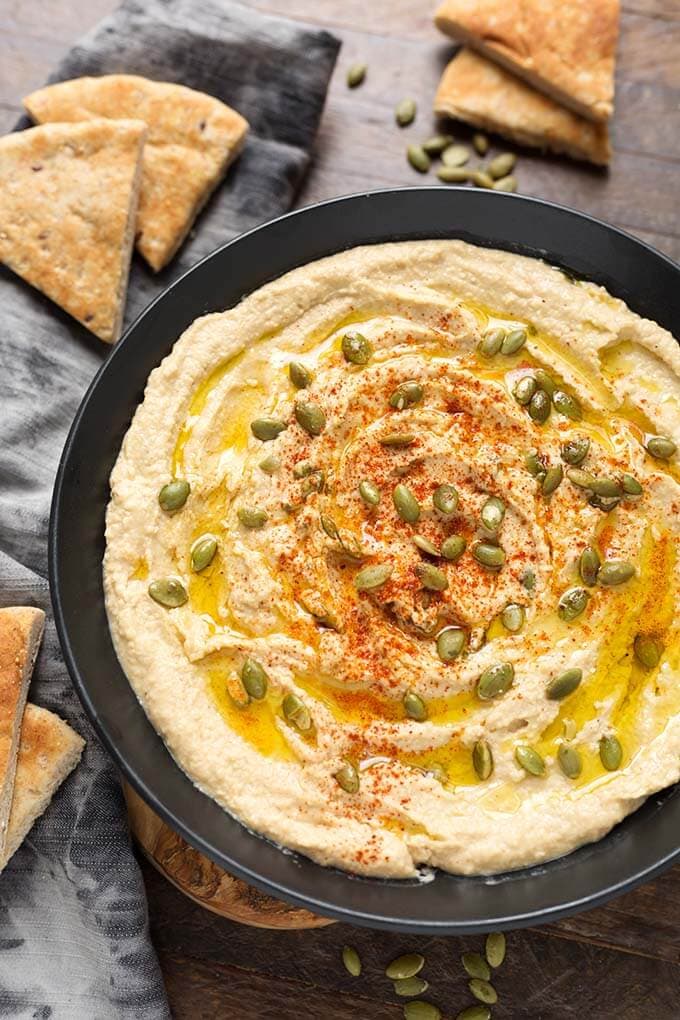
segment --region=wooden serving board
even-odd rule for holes
[[[173,885],[195,902],[225,918],[255,927],[277,929],[313,929],[334,923],[329,919],[317,916],[303,909],[293,907],[264,894],[240,880],[233,877],[192,847],[163,821],[124,780],[123,785],[131,831],[144,855]]]

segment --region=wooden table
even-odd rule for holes
[[[152,936],[159,954],[175,1018],[198,1019],[232,1015],[244,1020],[285,1019],[306,1015],[332,1020],[400,1018],[403,1010],[383,975],[384,964],[400,952],[413,949],[425,953],[432,997],[450,1018],[470,1000],[458,958],[463,949],[478,948],[482,940],[413,938],[335,925],[311,931],[285,932],[249,928],[217,918],[184,897],[143,861],[149,900]],[[433,29],[428,0],[254,0],[255,7],[322,25],[341,36],[344,43],[321,128],[315,161],[299,200],[299,205],[353,191],[423,182],[404,160],[406,143],[427,137],[433,125],[429,111],[436,83],[452,47]],[[510,935],[508,959],[495,981],[502,1000],[493,1015],[514,1020],[566,1020],[570,1018],[633,1020],[680,1017],[680,867],[601,909],[562,922]],[[555,159],[522,154],[517,172],[521,191],[571,205],[622,226],[680,261],[680,0],[628,0],[624,4],[617,81],[617,110],[613,129],[615,157],[609,174]],[[6,0],[0,3],[0,131],[10,129],[18,114],[21,96],[38,87],[72,41],[116,5],[114,0]],[[393,107],[406,94],[419,101],[417,124],[400,132],[393,123]],[[358,981],[347,976],[339,961],[340,949],[346,942],[358,947],[364,961],[364,974]],[[365,85],[350,93],[343,82],[347,65],[361,59],[370,67]]]

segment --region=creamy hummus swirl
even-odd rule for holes
[[[600,836],[651,792],[677,780],[680,755],[677,614],[680,487],[675,446],[680,434],[680,359],[674,338],[594,285],[575,282],[541,262],[454,242],[418,242],[359,249],[304,267],[261,289],[228,312],[199,319],[150,379],[112,476],[105,563],[107,609],[119,657],[143,705],[180,765],[198,785],[253,829],[324,862],[367,874],[409,876],[424,863],[463,873],[490,872],[545,860]],[[159,505],[159,492],[173,479],[188,483],[187,499],[174,509]]]

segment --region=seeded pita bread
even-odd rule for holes
[[[132,247],[145,127],[142,121],[115,121],[101,119],[81,124],[52,124],[0,137],[0,260],[106,342],[115,342],[120,334]]]
[[[57,789],[75,767],[80,759],[85,742],[66,722],[50,711],[29,703],[25,708],[17,764],[14,793],[4,851],[0,855],[0,872],[21,844],[36,820],[44,813]]]
[[[83,77],[43,88],[24,98],[24,107],[36,122],[79,121],[97,117],[142,119],[148,126],[137,226],[136,247],[156,272],[167,264],[182,243],[199,212],[242,148],[248,128],[247,121],[231,108],[213,97],[183,86],[130,75],[110,75],[97,78]]]
[[[435,97],[434,110],[437,115],[453,117],[480,128],[503,135],[521,144],[562,153],[600,165],[606,165],[612,157],[607,125],[594,123],[578,116],[532,88],[499,66],[469,50],[463,48],[445,69]]]
[[[588,119],[600,122],[608,119],[613,111],[615,53],[619,26],[619,0],[521,0],[515,3],[504,0],[443,0],[435,14],[435,23],[442,31],[502,65],[563,105]]]
[[[27,607],[0,608],[0,854],[4,845],[14,785],[16,762],[21,724],[28,688],[44,627],[44,613],[38,609]]]

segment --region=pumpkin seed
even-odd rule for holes
[[[295,404],[294,411],[295,417],[299,425],[311,436],[319,436],[324,429],[326,424],[326,417],[321,407],[316,403],[305,401],[300,401]]]
[[[552,402],[555,409],[558,413],[574,421],[580,421],[583,416],[582,410],[579,403],[576,398],[560,389],[556,389],[552,396]]]
[[[195,572],[200,572],[208,567],[214,558],[217,551],[217,541],[215,537],[211,535],[203,535],[197,539],[192,545],[190,551],[191,568]]]
[[[593,507],[598,509],[604,513],[609,513],[620,503],[621,499],[616,497],[612,498],[604,498],[594,493],[588,497],[588,504]]]
[[[458,507],[459,503],[459,496],[455,486],[448,484],[442,484],[436,488],[433,494],[433,505],[437,510],[446,515],[450,515],[454,513]]]
[[[620,767],[622,759],[622,747],[616,736],[612,735],[606,735],[601,738],[599,744],[599,753],[601,761],[605,769],[609,771],[615,771]]]
[[[501,328],[493,328],[486,332],[478,344],[478,350],[484,357],[491,357],[499,353],[503,342],[506,336],[506,331]]]
[[[270,454],[262,460],[259,464],[260,469],[266,474],[271,475],[279,471],[281,467],[281,460],[276,454]]]
[[[154,601],[166,608],[176,608],[185,604],[188,599],[188,594],[183,584],[178,578],[172,577],[167,577],[155,580],[150,583],[148,587],[148,594]]]
[[[524,588],[529,592],[533,591],[535,589],[536,581],[535,572],[528,567],[523,573],[520,580]]]
[[[449,146],[454,142],[453,136],[445,134],[438,134],[427,139],[422,145],[423,149],[431,156],[438,156]]]
[[[478,681],[476,689],[477,696],[482,700],[492,700],[506,693],[512,685],[514,677],[514,668],[510,662],[503,662],[490,665],[482,673]]]
[[[634,565],[624,560],[608,560],[603,563],[599,570],[597,580],[600,585],[607,586],[616,586],[626,582],[634,576],[636,572]]]
[[[345,968],[351,976],[357,977],[361,975],[362,967],[361,960],[357,951],[352,947],[348,946],[344,946],[342,950],[342,961]]]
[[[645,448],[650,455],[655,458],[665,460],[669,459],[675,454],[677,447],[675,442],[668,437],[662,436],[650,436],[645,444]]]
[[[527,337],[527,332],[523,329],[512,329],[506,336],[501,346],[501,354],[508,356],[513,355],[526,345]]]
[[[425,963],[425,958],[420,954],[413,953],[403,955],[393,960],[387,967],[385,971],[386,976],[392,980],[402,980],[416,976],[422,969]]]
[[[470,178],[474,185],[483,188],[492,189],[494,183],[492,178],[482,169],[471,171]]]
[[[648,669],[652,669],[656,667],[660,660],[662,652],[661,646],[651,637],[639,634],[635,637],[633,646],[635,656],[642,665]]]
[[[589,586],[595,585],[600,567],[601,562],[598,550],[593,546],[586,546],[579,559],[579,573],[583,583]]]
[[[416,976],[409,978],[396,980],[394,983],[394,990],[397,995],[401,997],[407,997],[416,996],[424,993],[429,986],[428,982],[422,978]]]
[[[621,486],[625,495],[638,496],[643,493],[643,488],[641,484],[632,474],[624,473],[621,479]]]
[[[518,633],[522,628],[524,624],[526,615],[524,606],[510,602],[503,610],[501,616],[501,620],[505,628],[512,633]]]
[[[563,479],[563,469],[561,465],[557,465],[548,468],[541,484],[541,490],[543,495],[551,495],[559,486]]]
[[[518,403],[523,406],[527,405],[530,401],[537,389],[537,383],[535,378],[529,374],[519,379],[513,390],[513,396]]]
[[[542,368],[536,368],[534,371],[535,378],[540,389],[544,390],[551,398],[557,389],[557,385],[548,372]]]
[[[325,472],[321,469],[315,468],[304,481],[301,487],[301,493],[304,499],[312,492],[322,492],[325,484]]]
[[[578,668],[571,668],[556,676],[550,680],[546,688],[546,697],[550,700],[559,701],[564,699],[576,690],[580,684],[582,679],[582,670]]]
[[[488,498],[483,505],[480,512],[480,519],[483,526],[487,531],[495,534],[501,527],[506,511],[505,503],[499,498],[494,496]]]
[[[308,732],[312,727],[312,718],[308,708],[302,700],[295,693],[289,693],[285,695],[282,704],[282,708],[285,719],[297,729],[301,732]]]
[[[506,558],[504,550],[500,547],[487,542],[477,542],[471,549],[472,556],[481,564],[489,569],[496,570],[500,570],[504,564]]]
[[[491,1010],[485,1005],[479,1004],[468,1007],[457,1014],[456,1020],[491,1020]]]
[[[590,439],[586,437],[578,437],[567,441],[561,445],[561,457],[567,464],[575,466],[581,464],[589,452],[590,444]]]
[[[475,150],[480,156],[484,156],[488,152],[489,146],[489,142],[487,136],[481,132],[477,132],[473,136],[472,140]]]
[[[251,431],[254,437],[262,441],[270,441],[276,439],[281,432],[287,429],[287,424],[280,420],[273,418],[262,418],[251,421]]]
[[[255,700],[263,700],[266,696],[268,684],[268,677],[266,672],[260,663],[249,657],[245,659],[242,666],[240,675],[244,687],[249,696]]]
[[[342,353],[347,362],[358,365],[365,365],[369,362],[373,352],[373,348],[370,342],[364,335],[357,331],[352,331],[344,334],[341,343]]]
[[[545,473],[545,469],[543,463],[535,450],[530,450],[525,456],[524,462],[526,467],[530,474],[536,477]]]
[[[427,173],[430,168],[431,162],[430,158],[421,145],[416,144],[412,144],[407,147],[407,158],[410,165],[420,173]]]
[[[348,88],[355,88],[362,84],[365,78],[367,70],[367,65],[363,63],[358,63],[350,66],[347,72],[346,80]]]
[[[313,463],[309,460],[303,460],[297,462],[293,467],[292,471],[293,475],[296,479],[301,479],[309,476],[315,471]]]
[[[376,589],[384,585],[391,576],[394,568],[388,564],[376,564],[365,567],[357,573],[354,579],[355,588],[359,591],[368,591]]]
[[[289,377],[294,386],[299,389],[305,389],[311,384],[312,378],[311,372],[301,362],[290,362],[288,366]]]
[[[359,774],[355,766],[349,762],[345,762],[343,765],[333,776],[336,781],[343,791],[349,794],[354,794],[358,792],[360,787],[360,783]]]
[[[583,765],[581,756],[579,752],[568,744],[564,743],[559,746],[557,754],[558,763],[564,775],[571,779],[576,779],[581,774]]]
[[[440,552],[442,556],[449,561],[454,562],[460,558],[465,550],[467,544],[465,538],[459,535],[451,535],[443,541]]]
[[[590,598],[589,594],[584,588],[578,587],[572,587],[563,593],[559,600],[557,610],[559,618],[567,622],[571,622],[583,613]]]
[[[403,695],[403,705],[407,716],[411,719],[421,722],[427,719],[428,713],[426,705],[422,698],[416,693],[409,690]]]
[[[513,175],[508,175],[494,181],[493,190],[510,193],[513,193],[517,191],[518,185],[517,178]]]
[[[529,774],[533,776],[543,776],[546,770],[544,761],[541,755],[534,749],[527,745],[518,745],[515,749],[515,758],[518,764]]]
[[[542,423],[546,421],[550,415],[551,405],[551,400],[549,396],[543,389],[536,391],[528,405],[528,413],[531,418],[538,423]]]
[[[379,505],[381,497],[380,491],[374,483],[368,480],[364,480],[359,484],[358,489],[361,499],[368,508],[373,508]]]
[[[467,163],[470,157],[470,152],[466,145],[454,144],[445,148],[441,154],[441,158],[444,165],[448,167],[459,167]]]
[[[461,653],[465,645],[466,639],[465,632],[460,628],[451,626],[440,631],[436,639],[436,645],[437,653],[440,659],[445,662],[451,662]]]
[[[577,487],[583,489],[591,490],[597,480],[593,474],[576,467],[574,467],[567,470],[566,474],[568,479]]]
[[[442,1014],[438,1007],[424,1000],[414,1000],[404,1005],[404,1016],[405,1020],[441,1020]]]
[[[391,448],[404,448],[410,446],[415,440],[415,435],[412,433],[395,433],[387,433],[379,439],[380,445]]]
[[[487,171],[491,177],[495,180],[501,179],[511,173],[516,163],[517,157],[512,153],[506,152],[500,154],[490,161],[487,167]]]
[[[472,978],[476,978],[488,981],[491,975],[491,971],[487,962],[479,953],[473,952],[466,952],[461,957],[461,962],[466,973]]]
[[[478,978],[473,978],[468,983],[468,987],[475,998],[486,1004],[491,1005],[497,1002],[498,998],[496,991],[491,984],[487,981],[482,980]]]
[[[417,108],[415,101],[410,98],[404,98],[397,106],[395,110],[395,118],[397,123],[402,127],[409,125],[415,119]]]
[[[493,969],[498,968],[503,963],[506,953],[506,936],[501,932],[492,932],[487,935],[485,946],[485,954],[488,962]]]
[[[449,585],[446,573],[440,569],[429,563],[421,562],[415,568],[415,572],[423,587],[428,590],[440,592],[446,590]]]
[[[346,529],[339,529],[338,534],[338,541],[344,553],[351,558],[357,560],[363,559],[364,553],[360,541],[356,535]]]
[[[400,410],[418,403],[423,400],[423,388],[421,384],[414,380],[407,380],[399,385],[390,396],[389,403],[391,407]]]
[[[302,593],[298,600],[304,610],[314,617],[315,621],[320,625],[336,630],[340,629],[339,621],[333,611],[328,609],[321,597],[319,593],[311,590]]]
[[[268,521],[268,513],[262,509],[254,507],[239,507],[237,511],[237,516],[240,523],[244,526],[250,529],[261,529]]]
[[[440,555],[439,549],[428,539],[424,536],[420,535],[414,535],[413,541],[417,548],[429,555],[436,557]]]
[[[619,482],[614,479],[603,477],[595,477],[591,486],[591,490],[599,496],[606,498],[617,498],[623,495],[623,489]]]
[[[485,780],[489,778],[493,771],[494,763],[491,748],[487,741],[483,740],[479,740],[474,743],[472,754],[472,761],[475,772],[480,780]],[[483,973],[475,975],[468,971],[473,976],[477,976],[484,977]]]
[[[158,496],[158,502],[162,509],[167,512],[172,512],[182,508],[186,502],[190,492],[190,484],[186,480],[178,479],[174,479],[170,482],[165,484],[161,489]]]
[[[462,183],[470,180],[470,171],[461,167],[443,166],[437,170],[437,174],[438,179],[446,183]]]
[[[393,502],[396,510],[400,518],[408,523],[415,523],[419,520],[421,511],[420,505],[411,491],[406,485],[400,483],[393,489]]]

